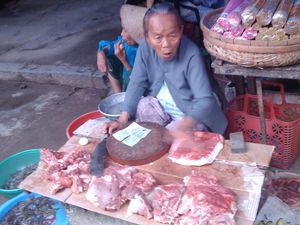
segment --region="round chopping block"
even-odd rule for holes
[[[134,166],[141,165],[149,163],[158,159],[168,152],[171,144],[172,140],[171,136],[166,128],[159,125],[155,123],[147,122],[140,122],[138,124],[146,128],[151,129],[151,132],[145,137],[140,140],[137,144],[132,147],[128,146],[114,138],[113,135],[109,136],[107,140],[107,149],[108,153],[112,160],[118,163],[125,165]],[[129,123],[126,127],[130,125]]]

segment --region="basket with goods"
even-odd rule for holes
[[[225,8],[214,10],[207,14],[202,18],[200,26],[203,32],[204,40],[204,44],[209,53],[219,59],[247,67],[272,67],[292,65],[300,62],[300,0],[229,0]]]
[[[296,159],[300,142],[300,104],[287,103],[285,99],[284,85],[265,81],[262,84],[276,86],[280,87],[281,104],[276,104],[272,102],[272,99],[264,97],[263,101],[264,105],[265,121],[267,137],[267,144],[274,145],[275,149],[272,156],[271,165],[275,167],[284,169],[290,167]],[[242,131],[244,135],[245,140],[249,142],[262,143],[262,135],[258,107],[258,97],[255,95],[241,95],[232,100],[229,104],[226,116],[229,122],[227,130],[228,133]]]

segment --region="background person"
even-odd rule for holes
[[[116,94],[123,91],[126,91],[130,77],[137,51],[138,45],[131,35],[126,31],[123,26],[121,34],[117,39],[113,41],[103,40],[99,42],[97,57],[97,66],[100,71],[107,74],[113,90]]]

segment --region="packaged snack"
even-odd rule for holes
[[[295,1],[292,8],[290,13],[286,24],[284,28],[284,29],[286,33],[291,35],[300,32],[300,0],[295,0]]]
[[[258,31],[251,27],[248,28],[246,28],[243,33],[242,36],[244,38],[248,40],[252,40],[256,38]]]
[[[237,0],[230,0],[225,7],[225,8],[215,23],[222,27],[224,31],[228,31],[230,29],[230,25],[227,19],[228,14],[234,9],[238,7],[241,3],[243,1]],[[219,30],[219,28],[218,26],[216,30]],[[215,27],[214,25],[213,27]]]
[[[261,27],[256,21],[252,26],[253,29],[258,31]]]
[[[300,32],[289,36],[290,39],[300,39]]]
[[[248,5],[242,13],[241,15],[242,19],[243,27],[246,28],[250,27],[255,21],[256,17],[257,14],[264,4],[266,0],[252,0],[251,2],[250,0]]]
[[[294,0],[282,0],[279,4],[278,8],[277,9],[272,18],[272,26],[276,28],[283,28],[285,24],[286,23],[290,12],[293,6],[293,4]]]
[[[224,36],[232,38],[235,38],[241,36],[244,30],[245,29],[241,26],[243,25],[238,25],[237,27],[233,28],[229,31],[226,32],[222,35]]]
[[[265,3],[256,16],[257,23],[261,26],[266,26],[270,24],[272,20],[272,17],[280,1],[281,0],[266,0]]]
[[[248,5],[251,0],[245,0],[241,2],[241,4],[234,9],[228,14],[227,19],[231,27],[236,27],[241,24],[241,15],[244,10]]]

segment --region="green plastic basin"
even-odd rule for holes
[[[3,185],[5,184],[12,174],[14,174],[16,171],[24,169],[26,167],[39,162],[40,160],[40,149],[30,149],[28,150],[24,150],[18,153],[12,155],[6,158],[0,162],[0,194],[7,198],[11,198],[14,197],[23,192],[23,190],[19,188],[13,189],[2,189]]]

